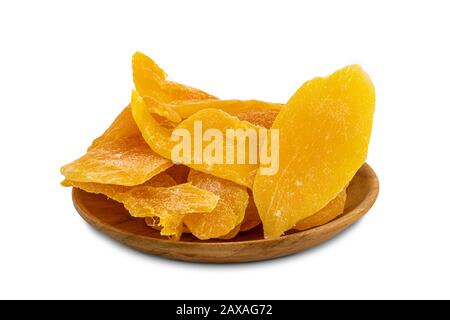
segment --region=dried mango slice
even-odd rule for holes
[[[190,183],[186,183],[166,188],[160,188],[148,186],[137,186],[132,188],[126,193],[126,197],[119,196],[118,200],[124,203],[125,207],[129,210],[131,215],[135,217],[142,218],[153,216],[157,216],[162,220],[165,215],[178,214],[183,214],[195,212],[210,212],[214,209],[219,198],[212,193],[204,190],[195,186]]]
[[[195,124],[201,121],[203,130],[214,129],[220,132],[225,139],[222,148],[223,157],[219,157],[219,159],[215,159],[215,154],[205,153],[206,149],[210,147],[214,142],[208,143],[204,143],[200,153],[203,154],[203,163],[199,164],[195,164],[196,160],[201,156],[195,151],[195,143],[192,143],[191,156],[191,163],[185,165],[197,170],[214,175],[221,178],[229,180],[244,186],[251,187],[253,183],[254,176],[258,167],[257,163],[252,164],[248,158],[248,152],[245,153],[245,159],[244,163],[239,163],[237,159],[237,137],[231,138],[233,153],[232,163],[226,163],[227,152],[231,151],[226,149],[226,145],[229,140],[226,135],[228,129],[242,130],[244,133],[247,129],[257,133],[259,128],[245,121],[241,121],[236,117],[234,117],[221,110],[215,109],[205,109],[196,113],[179,124],[174,130],[184,129],[191,133],[194,138]],[[255,153],[258,153],[256,148]]]
[[[298,221],[307,218],[320,210],[342,190],[365,161],[371,132],[375,101],[375,92],[371,81],[367,74],[358,65],[350,65],[325,78],[317,78],[307,82],[297,91],[278,115],[272,127],[280,130],[280,139],[279,148],[280,152],[279,171],[273,176],[263,176],[258,171],[253,188],[253,192],[258,210],[263,223],[265,238],[277,237],[293,227]]]
[[[173,123],[178,123],[182,121],[182,119],[180,115],[172,108],[168,107],[165,105],[161,103],[152,103],[154,99],[148,98],[144,98],[144,101],[148,101],[148,103],[152,108],[149,110],[153,113],[163,118],[159,122],[161,123],[166,120]]]
[[[138,136],[140,132],[139,129],[133,119],[130,106],[127,106],[115,119],[105,132],[99,137],[94,140],[89,148],[90,149],[95,148],[111,141],[118,140],[125,138],[131,137]]]
[[[344,212],[345,205],[346,199],[346,191],[344,190],[339,193],[337,197],[332,200],[322,209],[318,212],[309,217],[298,222],[294,227],[294,229],[301,230],[306,230],[318,226],[326,224],[340,215]]]
[[[204,240],[212,238],[217,238],[228,235],[242,222],[248,202],[248,196],[246,188],[229,181],[207,174],[195,170],[191,170],[188,179],[193,185],[205,190],[212,192],[220,198],[214,210],[208,213],[199,213],[187,214],[184,219],[185,226],[198,238]]]
[[[141,184],[148,180],[154,176],[172,166],[171,161],[165,159],[150,149],[150,148],[143,138],[133,119],[130,107],[126,107],[104,134],[95,140],[89,148],[86,154],[77,160],[62,167],[61,172],[66,179],[75,181],[132,186]]]
[[[206,109],[219,109],[231,114],[238,113],[250,110],[267,111],[273,111],[277,113],[282,108],[283,104],[265,102],[256,100],[201,100],[199,101],[177,101],[169,103],[168,106],[183,118],[187,118],[199,111]]]
[[[144,140],[134,121],[128,106],[116,119],[100,138],[95,139],[85,155],[79,159],[65,166],[60,170],[66,179],[75,181],[132,186],[141,184],[157,174],[170,167],[172,163],[151,150]],[[143,95],[160,99],[161,101],[214,99],[215,97],[199,90],[166,80],[166,75],[162,69],[154,63],[151,59],[140,53],[136,53],[133,57],[133,77],[136,87]],[[156,104],[152,112],[164,119],[177,123],[181,121],[181,117],[174,110],[167,108],[159,108]]]
[[[119,198],[121,193],[122,194],[129,191],[134,187],[117,185],[96,183],[88,182],[82,182],[65,179],[61,184],[66,187],[75,187],[83,190],[90,193],[103,194],[110,198],[115,200]],[[150,179],[140,186],[163,187],[169,187],[173,186],[177,184],[173,178],[169,175],[167,173],[163,172]]]
[[[183,230],[183,220],[186,214],[210,212],[215,208],[218,203],[219,198],[211,192],[209,192],[194,186],[190,183],[186,183],[167,188],[157,188],[145,186],[139,187],[134,187],[123,196],[119,197],[119,201],[123,203],[125,207],[133,217],[142,218],[157,216],[162,227],[161,235],[168,236],[172,236],[178,239]]]
[[[216,206],[220,198],[213,193],[196,187],[189,183],[166,187],[157,187],[151,185],[171,184],[173,180],[168,174],[166,178],[159,177],[154,181],[151,180],[143,185],[131,187],[112,185],[93,183],[87,183],[67,180],[63,181],[63,185],[76,187],[91,193],[96,193],[103,194],[116,201],[123,203],[125,207],[133,217],[141,218],[156,217],[159,219],[159,225],[162,227],[161,234],[178,240],[183,231],[183,219],[186,214],[196,212],[211,212]]]
[[[181,122],[174,130],[161,126],[152,114],[153,107],[149,103],[144,101],[137,92],[133,92],[132,97],[132,110],[133,116],[144,138],[153,150],[162,156],[167,159],[172,159],[172,150],[181,145],[181,142],[173,141],[172,136],[173,132],[182,129],[189,133],[189,137],[195,137],[196,124],[201,123],[203,132],[209,129],[216,129],[225,138],[227,129],[242,129],[244,133],[248,128],[257,132],[258,127],[253,125],[248,122],[240,120],[219,109],[205,109],[198,112]],[[221,178],[227,179],[244,186],[251,187],[253,183],[254,176],[258,167],[256,163],[252,164],[246,158],[243,164],[236,162],[237,152],[237,137],[231,140],[234,146],[234,157],[231,164],[227,164],[225,156],[231,150],[226,150],[226,142],[219,147],[223,150],[221,159],[215,159],[215,155],[207,153],[203,159],[199,160],[205,154],[205,150],[210,147],[213,143],[220,139],[213,140],[208,144],[204,143],[201,147],[199,151],[195,149],[195,144],[192,140],[190,154],[182,160],[184,164],[194,169],[214,175]],[[154,99],[153,104],[159,104]]]
[[[255,125],[267,128],[270,128],[279,112],[279,110],[271,109],[251,109],[247,110],[230,113],[243,121],[247,121]]]
[[[243,221],[240,227],[240,231],[247,231],[252,229],[259,225],[261,223],[261,219],[260,219],[253,196],[249,196],[249,201]]]
[[[152,59],[140,52],[136,52],[133,56],[132,61],[133,78],[136,89],[142,97],[150,97],[162,102],[168,102],[180,100],[192,100],[215,99],[215,97],[200,90],[183,85],[175,82],[167,81],[167,75]]]
[[[89,193],[106,195],[109,198],[114,200],[118,198],[121,194],[125,193],[133,187],[117,185],[109,184],[104,184],[89,182],[82,182],[71,180],[66,179],[60,183],[65,187],[74,187],[85,191]]]

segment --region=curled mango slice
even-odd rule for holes
[[[181,153],[179,149],[183,144],[179,141],[175,141],[183,138],[196,137],[197,124],[201,123],[200,135],[208,129],[214,129],[216,133],[223,137],[227,136],[227,129],[241,129],[244,133],[247,129],[251,129],[256,133],[258,127],[246,121],[242,121],[237,118],[219,109],[204,109],[198,112],[181,122],[173,129],[165,127],[159,124],[157,119],[153,116],[154,104],[161,106],[158,102],[154,100],[145,102],[137,92],[133,92],[131,105],[133,116],[145,140],[153,150],[166,159],[173,159],[173,154],[177,154]],[[252,163],[246,159],[241,163],[236,162],[238,144],[236,135],[231,140],[233,158],[228,164],[224,155],[231,153],[226,144],[213,145],[213,143],[218,143],[221,139],[212,139],[215,137],[210,137],[212,142],[203,144],[200,148],[196,148],[195,142],[191,140],[189,154],[185,154],[178,158],[183,164],[199,171],[211,174],[221,178],[230,180],[243,186],[252,187],[254,176],[258,167],[257,163]],[[217,154],[207,151],[212,150],[211,146],[217,146],[217,148],[222,150],[220,159],[216,158]],[[181,137],[173,133],[182,132],[188,133],[188,137]]]
[[[199,188],[189,183],[167,186],[173,183],[173,179],[164,173],[164,177],[156,177],[142,185],[131,187],[104,184],[92,183],[88,183],[66,180],[62,184],[65,186],[71,186],[82,189],[87,192],[103,194],[112,199],[123,204],[133,217],[140,218],[157,218],[161,227],[161,235],[168,236],[176,240],[179,239],[183,231],[183,220],[186,214],[193,213],[211,212],[216,206],[220,198],[213,193]]]
[[[200,239],[204,240],[212,238],[227,237],[234,234],[235,236],[239,231],[239,226],[243,220],[248,202],[248,198],[247,189],[230,181],[224,180],[211,175],[193,170],[191,170],[188,179],[193,185],[202,189],[207,190],[219,197],[219,201],[213,211],[206,213],[199,213],[187,214],[184,219],[184,223],[193,235]]]
[[[135,187],[117,200],[123,203],[125,207],[133,217],[143,218],[157,216],[159,219],[159,225],[162,226],[161,235],[171,236],[178,240],[183,231],[183,220],[188,213],[196,213],[211,212],[216,206],[219,198],[212,193],[196,187],[189,183],[186,183],[167,188],[141,187]]]
[[[275,175],[267,176],[257,173],[253,187],[254,198],[262,221],[266,238],[275,238],[292,228],[298,221],[305,219],[317,212],[341,192],[365,161],[371,132],[375,101],[375,92],[371,81],[367,74],[358,65],[352,65],[339,70],[327,78],[317,78],[307,82],[295,93],[275,119],[272,128],[280,130],[279,156],[279,170]]]

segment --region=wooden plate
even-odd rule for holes
[[[258,227],[249,231],[241,233],[232,240],[215,240],[201,241],[188,234],[184,235],[180,241],[171,241],[159,235],[159,232],[147,226],[142,219],[132,218],[122,205],[101,195],[91,194],[75,188],[72,194],[75,207],[81,216],[94,227],[117,241],[143,252],[173,259],[197,262],[222,263],[246,262],[270,259],[293,254],[314,246],[331,238],[342,231],[362,217],[371,207],[377,198],[379,187],[377,176],[370,166],[365,164],[357,173],[349,185],[347,192],[347,200],[344,214],[327,224],[305,231],[290,231],[285,235],[276,239],[267,240],[263,238],[262,228]]]

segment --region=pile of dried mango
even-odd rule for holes
[[[62,167],[61,171],[65,178],[61,185],[79,188],[90,193],[102,194],[115,201],[122,203],[132,217],[143,219],[149,227],[160,230],[161,235],[178,241],[183,233],[190,233],[199,239],[232,239],[240,232],[248,231],[262,223],[265,238],[279,237],[290,229],[305,230],[327,223],[343,213],[346,197],[346,186],[366,160],[375,104],[375,91],[369,76],[357,65],[347,66],[324,78],[316,78],[304,83],[285,105],[259,101],[221,100],[205,92],[168,80],[165,72],[148,57],[137,52],[132,59],[133,78],[135,86],[130,103],[103,134],[94,141],[82,157]],[[174,163],[172,154],[176,144],[173,133],[180,128],[193,135],[199,120],[204,129],[213,129],[225,136],[228,129],[254,129],[269,132],[280,132],[276,142],[263,141],[267,149],[277,150],[277,172],[264,175],[262,159],[241,162],[197,161],[196,155],[210,147],[207,143],[192,147],[199,149],[182,156],[185,161]]]

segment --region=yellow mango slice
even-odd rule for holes
[[[142,97],[150,97],[162,102],[168,102],[180,100],[192,100],[215,99],[215,97],[200,90],[183,85],[175,82],[167,81],[167,75],[152,59],[140,52],[136,52],[133,56],[132,61],[133,79],[136,89]]]
[[[166,80],[167,75],[152,59],[137,51],[133,56],[132,60],[133,78],[137,92],[145,99],[154,99],[162,103],[167,102],[176,103],[176,101],[194,102],[200,100],[206,99],[210,101],[217,98],[200,90],[177,83]],[[166,108],[162,105],[158,104],[153,104],[152,113],[156,114],[172,122],[177,123],[181,121],[180,115],[173,108]]]
[[[89,148],[86,154],[77,160],[62,167],[61,172],[68,180],[83,182],[87,182],[128,186],[132,186],[141,184],[172,166],[171,161],[162,157],[150,149],[150,148],[143,138],[133,119],[130,107],[126,107],[121,113],[103,135],[96,139]]]
[[[133,217],[139,218],[156,217],[159,219],[159,225],[162,227],[160,235],[169,236],[175,239],[179,239],[183,231],[183,219],[186,214],[196,212],[211,212],[216,206],[220,198],[213,193],[194,186],[190,183],[182,184],[171,186],[165,186],[173,183],[173,179],[164,173],[165,177],[156,177],[143,185],[131,187],[112,185],[93,183],[88,183],[66,180],[62,184],[65,186],[72,186],[83,190],[90,193],[94,193],[103,194],[112,199],[123,204]]]
[[[345,205],[346,199],[346,191],[344,190],[339,193],[337,197],[332,200],[323,208],[318,212],[310,216],[305,219],[299,221],[294,227],[294,229],[301,230],[305,230],[325,224],[333,220],[344,212]]]
[[[206,213],[199,213],[187,214],[184,218],[184,223],[193,235],[200,239],[204,240],[212,238],[217,238],[231,235],[234,230],[237,235],[236,229],[243,220],[248,202],[248,196],[246,188],[229,181],[207,174],[193,170],[191,170],[188,179],[195,186],[204,190],[207,190],[215,194],[220,199],[213,211]]]
[[[219,109],[231,114],[235,113],[242,112],[249,110],[268,111],[273,111],[277,113],[281,109],[283,105],[275,103],[271,103],[255,100],[201,100],[197,101],[174,101],[167,105],[183,118],[187,118],[199,111],[206,109]],[[143,99],[146,101],[146,98]]]
[[[132,97],[132,111],[134,119],[140,130],[145,140],[153,150],[166,159],[172,159],[172,151],[176,146],[181,144],[181,142],[172,140],[172,133],[179,129],[183,129],[190,133],[190,137],[195,137],[195,123],[201,122],[203,132],[209,129],[216,129],[221,133],[223,137],[226,137],[226,129],[241,129],[244,131],[251,129],[257,131],[258,127],[253,125],[246,121],[242,121],[219,109],[204,109],[198,112],[181,122],[173,129],[161,126],[152,114],[153,106],[149,101],[145,102],[137,92],[133,92]],[[195,149],[194,142],[192,140],[190,156],[184,159],[182,163],[185,165],[200,171],[208,173],[224,179],[230,180],[238,184],[251,187],[253,183],[254,176],[258,167],[257,163],[253,164],[246,159],[245,163],[240,164],[236,162],[237,152],[237,140],[234,136],[234,159],[231,164],[226,164],[226,143],[222,144],[223,154],[222,160],[217,161],[209,156],[198,161],[204,154],[205,149],[209,147],[209,143],[204,143],[198,153]],[[153,99],[153,104],[160,104]]]
[[[292,228],[297,222],[310,216],[317,212],[338,195],[352,178],[365,161],[371,132],[375,101],[375,91],[369,76],[358,65],[351,65],[337,71],[327,78],[316,78],[307,82],[299,89],[282,109],[273,124],[272,129],[280,129],[279,156],[279,171],[273,176],[256,175],[253,187],[254,198],[262,221],[266,238],[275,238]]]

